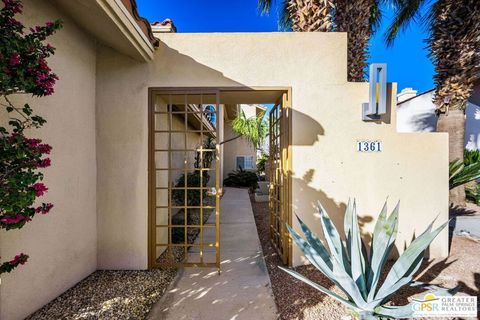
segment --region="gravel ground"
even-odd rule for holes
[[[27,318],[27,320],[82,319],[145,319],[153,304],[159,300],[178,272],[174,269],[160,270],[133,271],[96,271],[54,300]],[[180,247],[172,247],[172,255],[168,249],[158,258],[158,262],[171,262],[184,260],[185,254],[184,249]],[[187,236],[188,243],[193,243],[198,235],[199,229],[189,228]],[[208,220],[209,214],[204,214],[204,222]],[[194,220],[189,223],[198,225],[198,221]]]
[[[268,203],[255,203],[251,197],[256,224],[264,255],[270,277],[280,319],[320,319],[324,320],[339,319],[348,314],[348,309],[328,296],[285,274],[277,266],[282,264],[281,260],[272,246],[269,239],[268,212]],[[480,243],[472,239],[460,237],[453,237],[451,244],[451,253],[448,259],[425,262],[424,266],[417,279],[423,281],[447,287],[453,287],[460,284],[460,292],[470,295],[480,296],[480,268],[478,262],[478,255],[480,251]],[[310,279],[337,293],[342,293],[332,283],[312,266],[302,266],[295,269]],[[408,298],[419,292],[407,288],[396,295],[393,302],[398,305],[402,305],[408,302]],[[391,266],[391,262],[387,267]]]
[[[144,319],[154,303],[159,300],[178,271],[172,270],[126,271],[96,271],[60,296],[27,318],[29,320],[78,319]]]
[[[96,271],[54,300],[27,318],[27,320],[82,319],[145,319],[153,304],[159,300],[177,274],[177,270],[173,269],[157,270],[133,271]],[[184,260],[185,254],[184,249],[180,247],[172,247],[172,255],[168,249],[158,258],[158,262],[171,262]],[[187,235],[188,243],[193,243],[198,235],[200,229],[190,228]],[[204,222],[208,220],[209,214],[204,214]],[[189,224],[199,224],[196,219]]]

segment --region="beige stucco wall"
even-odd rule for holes
[[[236,166],[236,156],[253,156],[253,161],[255,166],[256,160],[256,149],[245,137],[241,137],[224,144],[224,152],[223,156],[224,166],[224,176],[225,178],[229,175],[227,174],[239,169]],[[233,132],[231,119],[226,119],[225,122],[224,132],[224,136],[225,140],[232,139],[238,135],[234,132]],[[243,109],[247,118],[255,116],[256,107],[247,105],[242,105],[242,109]]]
[[[0,231],[0,254],[4,260],[22,251],[30,255],[28,263],[9,274],[3,274],[0,289],[0,319],[10,320],[21,319],[50,301],[96,269],[96,166],[95,135],[95,43],[87,36],[68,18],[47,1],[24,0],[24,12],[23,19],[27,25],[37,25],[60,17],[64,22],[64,28],[51,38],[50,43],[57,48],[57,54],[49,59],[51,67],[59,76],[54,95],[38,99],[27,99],[38,113],[46,118],[48,122],[42,129],[32,132],[32,136],[37,136],[53,146],[51,155],[52,167],[45,169],[45,183],[50,190],[42,200],[52,202],[55,206],[47,216],[39,215],[19,231]],[[19,103],[25,101],[25,97],[14,99]],[[5,114],[0,114],[4,121]]]
[[[293,210],[302,215],[305,222],[319,231],[320,223],[313,207],[316,200],[320,201],[337,225],[343,230],[343,213],[349,198],[356,198],[358,211],[361,215],[360,222],[365,232],[372,232],[375,220],[384,202],[388,198],[389,207],[391,211],[399,199],[401,203],[400,207],[399,230],[397,245],[401,251],[405,243],[409,243],[414,235],[419,235],[438,214],[438,222],[445,222],[448,218],[448,148],[446,135],[434,133],[397,133],[395,129],[396,119],[394,110],[388,123],[371,123],[359,121],[361,115],[360,102],[368,100],[367,84],[349,84],[347,95],[334,85],[320,88],[313,94],[330,108],[319,108],[312,104],[304,104],[304,109],[293,111]],[[432,245],[430,255],[445,257],[448,253],[448,234],[446,229]],[[362,153],[357,151],[357,140],[378,140],[382,142],[382,153]],[[298,249],[294,248],[294,264],[304,262]],[[395,89],[393,85],[391,97],[395,97]],[[298,129],[310,127],[310,131]]]
[[[389,123],[366,123],[361,121],[360,103],[367,101],[367,85],[346,83],[346,35],[342,33],[269,33],[241,34],[164,34],[154,62],[147,64],[139,64],[105,47],[99,49],[97,76],[97,116],[99,239],[99,261],[101,266],[112,268],[147,268],[147,87],[279,86],[292,88],[293,114],[293,206],[315,230],[319,230],[318,222],[314,215],[313,202],[320,199],[334,217],[342,217],[342,210],[349,196],[358,198],[360,212],[369,230],[373,224],[369,216],[377,214],[386,196],[392,201],[402,200],[400,224],[399,248],[438,214],[441,222],[448,218],[447,136],[440,134],[396,134],[393,118]],[[355,151],[357,139],[378,139],[383,142],[384,152],[377,154],[362,154]],[[433,244],[433,254],[440,257],[447,255],[447,232],[443,232]],[[294,264],[303,263],[296,248]]]

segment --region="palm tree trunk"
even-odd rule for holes
[[[368,63],[368,57],[369,41],[372,34],[371,20],[372,14],[372,9],[375,4],[373,0],[336,0],[336,6],[337,8],[335,17],[336,31],[342,32],[346,32],[348,37],[347,46],[347,59],[348,69],[347,80],[353,82],[360,82],[365,81],[365,74]]]
[[[445,0],[435,2],[432,8],[432,14],[435,18],[432,23],[430,30],[431,34],[428,40],[431,58],[435,68],[434,78],[436,89],[434,100],[439,115],[437,127],[437,131],[449,132],[449,160],[463,159],[464,147],[465,116],[464,111],[468,100],[472,93],[475,80],[478,76],[480,61],[480,55],[478,49],[480,45],[480,0]],[[450,203],[459,206],[465,206],[465,193],[464,186],[450,190]]]
[[[297,32],[328,32],[332,30],[333,26],[333,12],[335,8],[333,2],[322,0],[288,0],[286,4],[286,13],[289,17],[291,23],[292,31]]]
[[[456,110],[451,110],[447,113],[439,113],[438,117],[437,128],[437,132],[447,132],[449,136],[449,162],[459,159],[463,159],[464,155],[464,146],[465,124],[465,115],[463,109],[454,109]],[[463,185],[450,190],[450,204],[463,207],[466,205],[465,198],[465,189]]]

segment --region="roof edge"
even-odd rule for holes
[[[404,103],[412,100],[416,98],[431,92],[435,90],[433,87],[432,89],[425,91],[412,97],[407,99],[400,102],[397,102],[397,106],[398,106]]]
[[[152,46],[157,47],[159,46],[159,40],[155,37],[154,37],[151,26],[149,22],[146,18],[140,16],[138,12],[138,7],[136,1],[137,0],[121,0],[122,3],[129,12],[145,35],[146,35],[152,45]]]

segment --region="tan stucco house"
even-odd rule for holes
[[[224,145],[223,150],[223,176],[226,177],[230,173],[234,171],[238,171],[240,167],[244,170],[251,171],[256,171],[257,148],[243,137],[240,138],[232,140]],[[240,105],[227,106],[225,114],[224,136],[225,140],[233,139],[237,136],[232,127],[232,122],[239,112],[243,112],[247,118],[260,116],[266,111],[266,107],[258,104],[254,105],[244,104],[238,104]]]
[[[54,96],[35,100],[35,106],[49,122],[38,134],[52,146],[52,167],[46,170],[46,183],[49,187],[48,200],[56,205],[49,215],[39,217],[17,232],[0,232],[0,249],[2,257],[12,256],[21,251],[29,252],[29,263],[2,278],[0,289],[0,319],[22,319],[54,298],[97,269],[145,269],[157,266],[162,244],[170,227],[163,225],[161,215],[168,208],[158,204],[172,187],[172,179],[161,166],[168,166],[167,171],[185,171],[198,151],[199,137],[189,134],[195,131],[201,135],[215,135],[218,141],[225,139],[220,120],[213,128],[194,115],[201,113],[190,105],[275,104],[270,116],[270,153],[274,159],[271,201],[277,202],[283,226],[288,223],[298,227],[292,216],[294,210],[319,234],[320,228],[313,206],[319,199],[337,223],[341,221],[348,197],[356,197],[365,230],[371,231],[377,215],[386,197],[393,203],[402,200],[397,246],[399,250],[437,216],[439,223],[448,220],[448,143],[446,133],[398,133],[396,129],[396,84],[389,84],[387,90],[388,112],[375,122],[362,121],[362,104],[369,100],[369,83],[348,83],[347,78],[347,38],[345,33],[233,33],[195,34],[173,33],[170,22],[151,24],[138,16],[134,0],[25,0],[25,24],[32,25],[59,18],[64,21],[64,28],[51,39],[57,51],[50,64],[60,78]],[[214,167],[217,174],[207,194],[218,198],[221,193],[221,167],[235,164],[226,146],[218,146]],[[305,262],[299,250],[291,246],[282,228],[275,239],[287,264],[297,265]],[[448,255],[448,231],[444,230],[431,246],[431,256],[442,257]],[[366,141],[376,141],[383,147],[375,152],[364,152],[358,145]],[[228,108],[218,108],[218,119],[225,119],[224,113]],[[175,111],[184,122],[168,120]],[[219,250],[209,266],[218,266]],[[171,152],[185,152],[176,160]],[[209,209],[220,215],[218,204]],[[219,237],[211,246],[219,248]],[[166,132],[168,141],[159,137]]]

